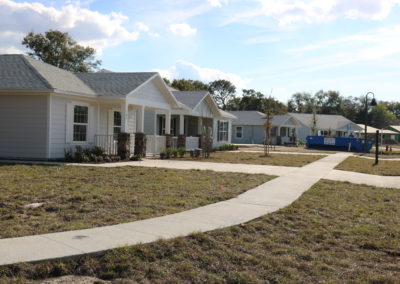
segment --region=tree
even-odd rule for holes
[[[174,79],[171,85],[171,87],[176,89],[180,91],[204,91],[208,90],[209,85],[197,80],[183,79]]]
[[[370,114],[372,127],[373,126],[377,128],[382,129],[387,127],[392,123],[396,122],[396,116],[388,110],[386,105],[383,103],[379,103],[377,106],[373,107]]]
[[[312,134],[313,135],[317,135],[317,115],[315,106],[314,106],[312,114],[312,117],[310,127]]]
[[[266,136],[265,134],[266,139],[264,141],[264,152],[265,156],[269,156],[269,148],[271,144],[271,134],[272,126],[273,128],[272,122],[274,115],[274,110],[271,104],[268,105],[266,105],[265,108],[266,121],[264,125],[265,131]],[[273,99],[271,96],[267,99]]]
[[[226,109],[228,101],[233,98],[236,91],[236,87],[229,81],[225,80],[218,80],[211,82],[208,89],[210,93],[213,97],[219,107],[224,110]]]
[[[32,32],[28,33],[24,38],[22,44],[33,51],[26,53],[32,57],[39,60],[63,69],[74,72],[89,72],[99,68],[101,61],[94,59],[95,49],[78,45],[77,42],[72,39],[68,33],[63,33],[56,30],[50,30],[42,34],[36,34]]]

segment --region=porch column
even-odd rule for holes
[[[165,127],[165,134],[171,134],[171,110],[167,110],[166,112]]]
[[[184,135],[185,134],[184,131],[184,115],[180,115],[179,118],[179,133],[180,135]]]
[[[128,105],[125,99],[121,104],[121,132],[126,133],[128,129]]]
[[[198,134],[202,134],[203,123],[203,119],[202,117],[198,117]]]
[[[137,132],[142,133],[144,132],[144,107],[145,106],[141,105],[138,110],[137,113]]]

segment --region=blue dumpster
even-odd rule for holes
[[[355,138],[347,137],[340,137],[318,136],[308,136],[306,144],[308,148],[321,149],[330,150],[343,151],[360,152],[364,152],[364,139]],[[372,149],[373,144],[372,140],[367,139],[367,153]]]

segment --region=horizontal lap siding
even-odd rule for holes
[[[0,95],[0,157],[7,158],[26,158],[45,159],[47,156],[47,96],[31,95]]]
[[[71,143],[67,143],[66,135],[67,119],[67,104],[70,103],[75,102],[79,104],[80,100],[74,98],[70,99],[66,97],[51,95],[51,109],[50,111],[51,115],[50,146],[50,158],[64,158],[64,149],[73,149],[78,144]],[[91,132],[93,132],[93,136],[97,131],[97,103],[90,105],[94,106],[93,121],[89,121],[91,122],[89,126],[92,130],[87,134],[91,136]],[[93,146],[93,142],[87,142],[79,145],[84,146]],[[88,103],[84,101],[80,102]]]

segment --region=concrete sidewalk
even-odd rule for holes
[[[400,188],[400,176],[386,176],[374,175],[362,173],[346,171],[338,170],[331,170],[324,178],[326,179],[340,181],[353,183],[358,184],[363,184],[373,186],[381,187],[396,188]]]
[[[160,238],[165,239],[180,236],[184,236],[194,232],[204,232],[243,223],[275,211],[288,205],[295,201],[299,196],[322,178],[328,175],[333,168],[350,155],[345,153],[340,153],[328,156],[301,168],[294,168],[277,178],[248,191],[232,199],[175,214],[128,223],[82,230],[63,232],[16,238],[0,239],[0,265],[22,262],[28,262],[67,257],[99,252],[125,245],[131,245],[152,242]],[[249,165],[242,165],[243,168]]]

